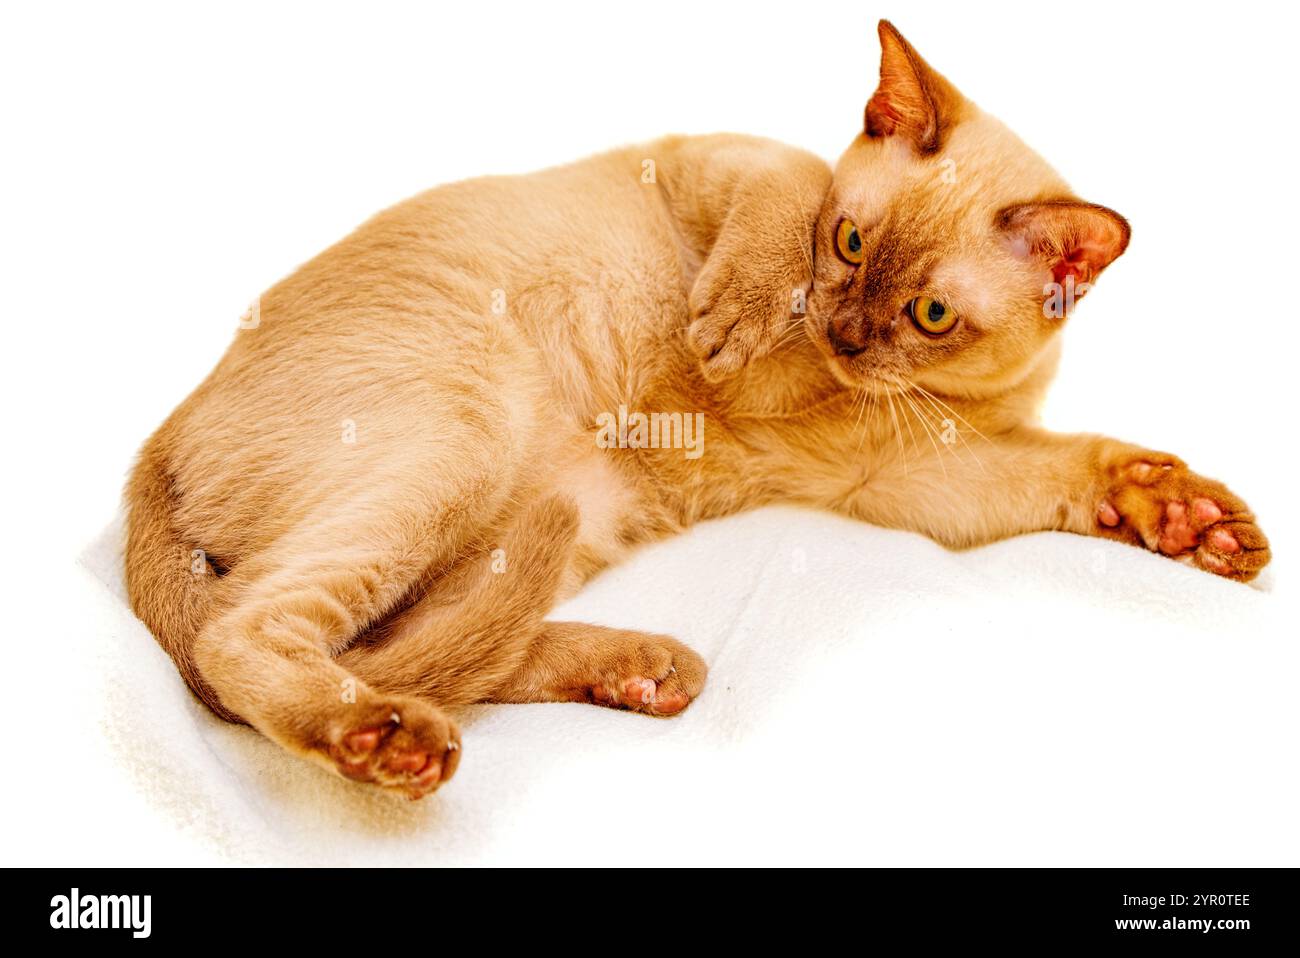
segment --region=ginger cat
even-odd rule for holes
[[[1100,436],[1050,434],[1033,414],[1054,372],[1065,311],[1127,246],[1129,225],[1111,210],[1078,200],[1050,167],[930,67],[889,23],[880,22],[881,76],[860,131],[834,169],[800,150],[743,136],[672,137],[523,177],[496,177],[443,186],[382,213],[265,294],[214,371],[146,443],[128,487],[127,579],[132,603],[197,694],[221,717],[250,724],[284,747],[341,775],[418,798],[452,777],[462,752],[453,710],[470,702],[586,701],[664,716],[680,713],[704,687],[706,664],[671,637],[544,619],[555,600],[637,546],[699,521],[778,501],[811,504],[964,548],[1035,530],[1059,530],[1126,541],[1237,580],[1251,579],[1270,559],[1266,540],[1243,501],[1172,456]]]

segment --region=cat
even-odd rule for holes
[[[881,73],[858,133],[833,169],[809,152],[741,135],[674,136],[530,175],[478,179],[437,188],[383,212],[262,295],[217,367],[145,444],[127,487],[129,599],[196,694],[222,718],[248,723],[285,748],[345,777],[417,799],[451,778],[463,753],[454,711],[472,702],[582,701],[672,717],[702,692],[707,664],[674,637],[544,618],[556,601],[635,548],[705,519],[781,501],[811,505],[964,548],[1035,530],[1060,530],[1130,543],[1234,580],[1250,580],[1269,560],[1268,542],[1242,500],[1171,455],[1101,436],[1052,434],[1036,424],[1035,411],[1053,375],[1066,316],[1129,241],[1129,224],[1113,210],[1079,200],[1046,163],[930,67],[890,23],[880,21]]]

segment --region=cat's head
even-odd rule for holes
[[[880,21],[882,55],[879,86],[866,106],[864,128],[837,163],[832,186],[816,226],[814,279],[806,316],[809,333],[841,381],[850,385],[915,383],[951,394],[988,395],[1023,379],[1061,326],[1067,311],[1127,245],[1130,227],[1118,213],[1076,198],[1052,168],[997,120],[980,110],[926,63],[890,23]]]

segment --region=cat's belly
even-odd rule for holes
[[[624,558],[638,543],[661,537],[671,530],[672,524],[661,507],[647,496],[645,488],[636,481],[636,471],[627,469],[628,463],[616,463],[611,456],[635,454],[628,450],[606,450],[598,447],[590,433],[576,433],[561,447],[551,451],[551,475],[548,491],[573,499],[578,511],[578,533],[558,597],[568,598],[596,573]]]
[[[629,545],[624,539],[626,529],[638,510],[638,497],[636,491],[619,470],[596,447],[584,452],[579,445],[559,466],[554,477],[554,491],[572,498],[579,511],[580,524],[572,557],[561,587],[561,599],[570,596],[588,579],[602,568],[617,561],[628,551]]]

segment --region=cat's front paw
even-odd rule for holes
[[[706,379],[717,382],[735,373],[755,359],[767,353],[803,319],[794,312],[794,306],[801,289],[794,284],[774,285],[770,279],[759,280],[727,265],[709,263],[697,280],[690,295],[690,320],[688,340]]]
[[[1110,485],[1096,508],[1098,535],[1125,540],[1225,577],[1243,581],[1253,579],[1271,559],[1268,541],[1246,504],[1220,483],[1192,473],[1178,458],[1152,452],[1110,468]]]

